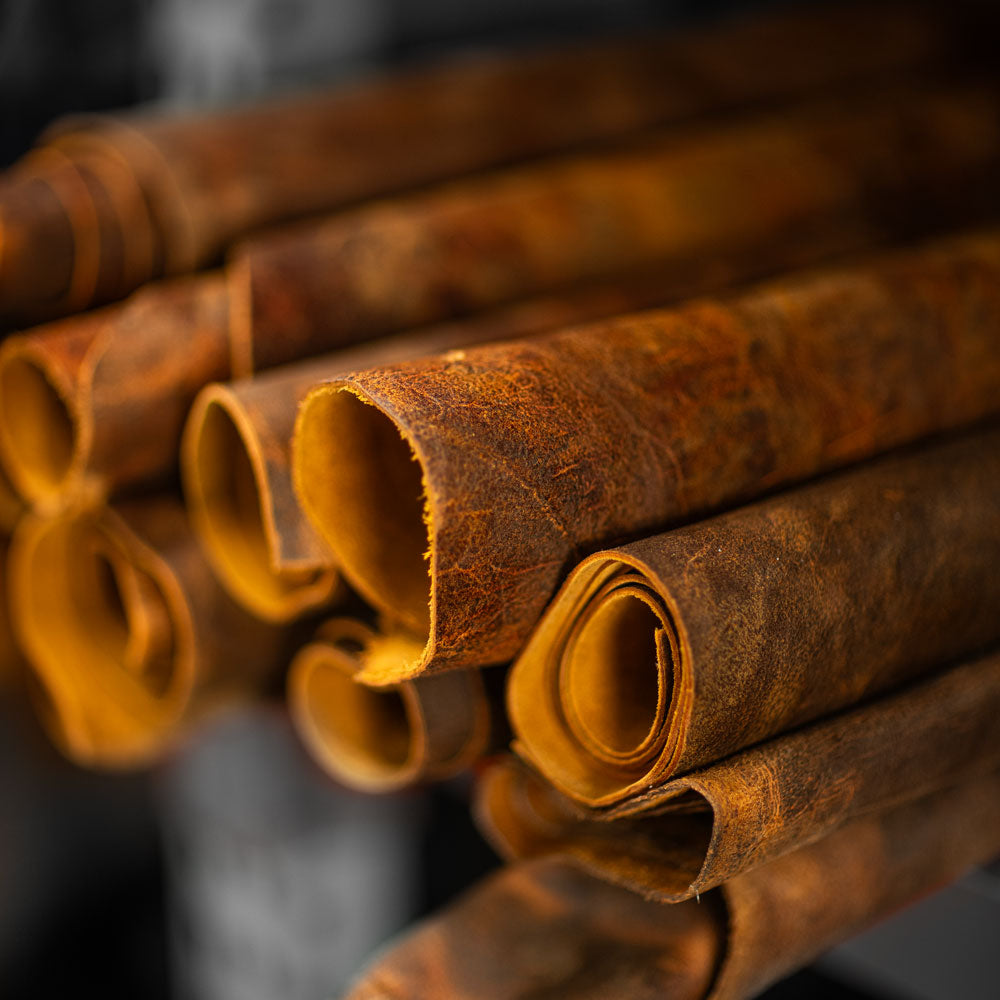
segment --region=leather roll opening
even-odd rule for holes
[[[586,617],[567,646],[561,677],[562,701],[568,724],[581,743],[602,759],[630,758],[634,756],[655,740],[659,730],[669,677],[659,661],[656,638],[660,622],[653,610],[644,600],[630,593],[613,594]]]
[[[277,569],[264,512],[268,486],[259,458],[245,435],[237,414],[229,409],[224,395],[216,395],[195,407],[191,416],[189,457],[185,463],[185,489],[194,526],[205,551],[220,581],[241,604],[266,621],[292,621],[313,599],[314,586],[325,594],[329,589],[328,573],[311,569]]]
[[[321,643],[305,648],[297,659],[294,669],[294,707],[303,733],[320,759],[330,763],[335,773],[356,784],[375,789],[390,786],[409,762],[413,752],[414,735],[404,699],[397,688],[370,688],[356,682],[352,674],[337,662],[337,653]]]
[[[0,356],[0,444],[9,477],[15,486],[29,499],[43,502],[55,500],[63,489],[71,471],[77,447],[78,427],[74,415],[48,372],[34,358],[11,350]]]
[[[36,678],[43,719],[58,744],[78,762],[101,766],[129,766],[145,760],[177,713],[188,681],[182,663],[190,659],[190,651],[181,648],[174,623],[175,610],[157,579],[87,515],[32,522],[16,537],[12,558],[12,621]]]
[[[427,556],[430,545],[421,468],[415,453],[392,420],[370,403],[345,389],[313,394],[302,407],[297,430],[296,485],[308,515],[332,549],[341,569],[358,591],[384,614],[426,637],[430,626],[430,579]]]

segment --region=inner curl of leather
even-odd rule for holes
[[[95,528],[88,517],[58,519],[34,534],[24,571],[19,574],[17,611],[26,648],[46,695],[48,723],[71,755],[88,763],[127,763],[134,755],[141,755],[152,737],[168,720],[177,652],[170,607],[158,582],[131,560],[112,538]]]
[[[413,751],[413,732],[404,701],[398,689],[365,687],[354,680],[352,671],[345,668],[336,649],[319,643],[306,649],[295,666],[297,691],[296,707],[308,739],[321,758],[331,764],[333,770],[348,779],[372,787],[392,781],[409,762]]]
[[[0,435],[10,475],[26,495],[35,498],[50,499],[62,489],[72,468],[77,436],[76,421],[67,403],[53,383],[48,372],[33,358],[16,353],[8,353],[0,362]]]
[[[305,405],[297,431],[297,483],[300,496],[316,527],[330,545],[343,572],[357,590],[383,614],[426,637],[430,626],[430,576],[427,560],[430,544],[421,467],[412,449],[392,420],[371,404],[346,389],[315,394]]]
[[[229,411],[223,398],[212,398],[204,406],[193,425],[193,463],[184,482],[192,517],[212,564],[224,585],[237,600],[265,620],[282,621],[295,617],[302,603],[311,597],[304,590],[317,583],[321,574],[314,570],[276,569],[264,514],[267,486],[262,469],[257,468],[251,449],[234,414]]]

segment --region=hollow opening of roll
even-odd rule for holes
[[[105,762],[121,761],[146,750],[148,740],[156,737],[168,711],[163,698],[173,679],[173,658],[169,654],[151,658],[138,673],[126,663],[137,611],[128,606],[129,597],[115,565],[86,522],[70,521],[52,525],[35,539],[27,571],[19,577],[18,612],[29,658],[41,678],[49,722],[72,752],[88,756],[99,752]],[[73,741],[86,732],[87,746],[77,746]],[[143,589],[163,599],[154,584]]]
[[[351,675],[317,652],[302,676],[298,702],[308,731],[324,757],[333,763],[337,771],[348,778],[359,776],[368,780],[391,780],[411,760],[413,733],[402,695],[394,688],[373,689],[355,682]]]
[[[635,595],[612,595],[603,602],[583,624],[566,652],[563,697],[566,701],[567,720],[579,740],[594,751],[622,757],[634,753],[653,735],[660,705],[667,693],[661,690],[666,673],[659,664],[656,635],[661,623],[651,608]]]
[[[375,407],[345,390],[315,395],[307,404],[298,428],[297,476],[300,493],[317,527],[328,541],[344,572],[358,591],[380,610],[426,636],[429,630],[430,578],[426,556],[430,543],[424,512],[424,489],[420,463],[394,423]]]
[[[193,480],[186,484],[196,497],[195,515],[202,539],[217,571],[225,584],[240,601],[266,618],[282,617],[288,608],[290,599],[297,589],[315,581],[320,574],[314,570],[279,573],[275,567],[264,521],[262,488],[245,441],[233,417],[218,400],[212,400],[205,408],[196,436]]]
[[[67,404],[50,380],[45,370],[31,359],[16,355],[8,355],[0,366],[0,416],[6,461],[10,475],[25,493],[34,498],[45,498],[57,493],[63,488],[74,458],[77,434],[76,423]]]

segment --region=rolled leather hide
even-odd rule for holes
[[[993,231],[906,250],[853,268],[788,277],[728,299],[708,300],[518,341],[474,347],[442,356],[363,371],[313,390],[301,406],[293,444],[293,475],[303,508],[330,547],[345,577],[369,603],[426,640],[421,655],[407,660],[371,648],[362,676],[370,683],[392,683],[427,672],[505,662],[518,654],[562,577],[585,555],[625,536],[642,536],[931,434],[982,419],[1000,409],[1000,235]]]

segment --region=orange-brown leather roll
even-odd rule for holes
[[[369,792],[389,792],[423,781],[445,779],[465,769],[485,752],[491,736],[491,705],[479,670],[457,671],[437,677],[420,678],[389,689],[372,689],[354,681],[360,665],[358,655],[377,632],[361,621],[343,618],[328,621],[313,640],[294,657],[288,679],[288,702],[298,731],[317,760],[345,785]],[[398,633],[391,639],[401,645],[413,641]]]
[[[993,429],[844,471],[825,480],[719,516],[588,557],[570,575],[521,654],[510,676],[507,704],[520,751],[563,791],[589,805],[609,805],[781,732],[864,699],[1000,639],[1000,504],[1000,430]]]
[[[650,787],[635,800],[599,813],[574,805],[522,764],[496,768],[481,790],[485,824],[504,853],[520,857],[565,852],[609,879],[669,903],[698,895],[745,871],[823,836],[856,817],[924,795],[975,774],[1000,767],[1000,653],[994,652],[915,686],[830,719],[769,740],[685,776]],[[656,890],[644,884],[655,870]]]
[[[535,299],[466,319],[380,340],[234,382],[207,386],[191,406],[181,451],[181,471],[193,527],[221,582],[239,602],[265,621],[286,622],[334,602],[344,592],[329,549],[302,512],[294,492],[291,469],[291,441],[299,404],[315,385],[354,370],[423,356],[486,341],[527,335],[590,318],[611,315],[659,302],[700,281],[722,285],[730,275],[721,261],[708,270],[699,264],[690,275],[654,273]]]
[[[548,995],[577,1000],[624,996],[637,1000],[747,1000],[845,939],[961,875],[972,866],[990,861],[1000,849],[1000,776],[991,774],[903,807],[858,820],[826,838],[736,878],[700,899],[667,906],[602,882],[563,858],[545,858],[505,868],[393,943],[363,971],[347,994],[347,1000],[380,1000],[384,997],[448,997],[457,1000],[516,1000],[525,996]]]
[[[0,179],[0,321],[17,321],[26,316],[47,317],[81,307],[73,298],[73,290],[81,287],[80,270],[94,266],[94,247],[73,247],[78,234],[81,240],[93,234],[96,218],[80,218],[91,206],[87,190],[74,165],[60,158],[42,163],[37,159],[10,171]]]
[[[715,896],[703,902],[666,907],[602,882],[565,861],[545,859],[508,866],[472,888],[443,911],[418,924],[381,952],[348,991],[345,1000],[385,1000],[389,998],[425,998],[431,1000],[521,1000],[530,997],[559,997],[568,1000],[704,1000],[722,952],[724,915]]]
[[[224,275],[212,273],[149,286],[122,303],[46,325],[8,339],[0,350],[0,452],[8,475],[20,493],[39,510],[51,513],[82,494],[106,495],[132,483],[161,481],[174,470],[182,426],[192,399],[203,384],[229,375],[228,298]]]
[[[110,508],[74,509],[49,520],[29,515],[21,522],[11,548],[9,578],[13,627],[37,682],[39,711],[56,744],[76,762],[97,767],[122,768],[148,763],[162,753],[196,717],[219,705],[259,693],[265,685],[276,683],[294,648],[294,637],[254,619],[235,604],[216,583],[191,534],[181,504],[170,497],[154,497]]]
[[[355,232],[335,261],[324,262],[322,242],[303,230],[295,236],[294,268],[261,278],[275,307],[259,318],[249,306],[250,287],[239,261],[221,277],[149,287],[115,309],[68,325],[34,332],[5,354],[23,374],[0,373],[0,392],[17,403],[18,392],[47,403],[6,424],[0,443],[11,463],[17,436],[30,439],[21,451],[47,467],[41,470],[8,466],[16,484],[32,501],[52,509],[90,478],[101,492],[114,493],[140,482],[162,480],[176,463],[178,421],[202,383],[377,334],[396,325],[414,323],[591,278],[638,270],[640,277],[656,265],[663,276],[662,302],[686,287],[695,291],[809,261],[940,220],[974,213],[996,198],[994,176],[1000,161],[1000,93],[971,85],[869,95],[786,116],[706,127],[664,145],[553,162],[475,183],[455,193],[420,196],[373,209],[375,216],[414,221],[441,253],[420,250],[413,261],[414,240],[389,224],[383,255],[368,237]],[[51,448],[69,431],[54,471]],[[142,428],[143,447],[128,447],[129,435]],[[60,428],[46,431],[42,412],[55,418]],[[232,369],[219,355],[223,342],[232,353]],[[63,372],[45,356],[57,352]]]
[[[58,123],[42,141],[74,158],[100,159],[118,168],[119,177],[101,170],[106,196],[92,201],[89,227],[68,229],[64,212],[53,234],[44,213],[24,215],[8,197],[0,200],[2,226],[32,259],[57,258],[61,265],[32,285],[7,280],[0,266],[0,313],[60,300],[66,308],[79,308],[77,266],[88,267],[103,253],[97,236],[137,186],[142,192],[148,218],[133,217],[124,235],[126,257],[132,262],[145,257],[149,270],[129,269],[134,283],[211,262],[235,237],[282,220],[329,210],[357,200],[526,157],[614,137],[638,128],[733,106],[780,98],[965,57],[978,32],[959,15],[897,3],[787,13],[714,27],[686,38],[669,35],[584,46],[566,50],[458,59],[434,68],[411,71],[348,89],[200,115],[168,116],[145,113],[73,117]]]
[[[369,657],[362,674],[369,683],[392,683],[429,671],[504,662],[517,654],[562,576],[583,554],[622,536],[643,534],[938,431],[977,420],[1000,409],[1000,234],[993,232],[936,243],[844,270],[790,277],[725,301],[698,301],[683,307],[366,371],[315,389],[301,406],[293,446],[293,474],[304,509],[331,548],[347,580],[376,608],[426,638],[425,649],[415,660]]]
[[[713,121],[645,136],[623,148],[564,157],[481,178],[458,181],[428,193],[377,203],[254,242],[230,264],[240,310],[233,313],[233,373],[242,375],[350,343],[470,313],[579,282],[656,266],[685,268],[721,258],[747,277],[820,259],[891,237],[924,232],[937,223],[979,221],[996,203],[994,179],[1000,162],[1000,92],[991,84],[895,87],[811,103],[793,110]]]

